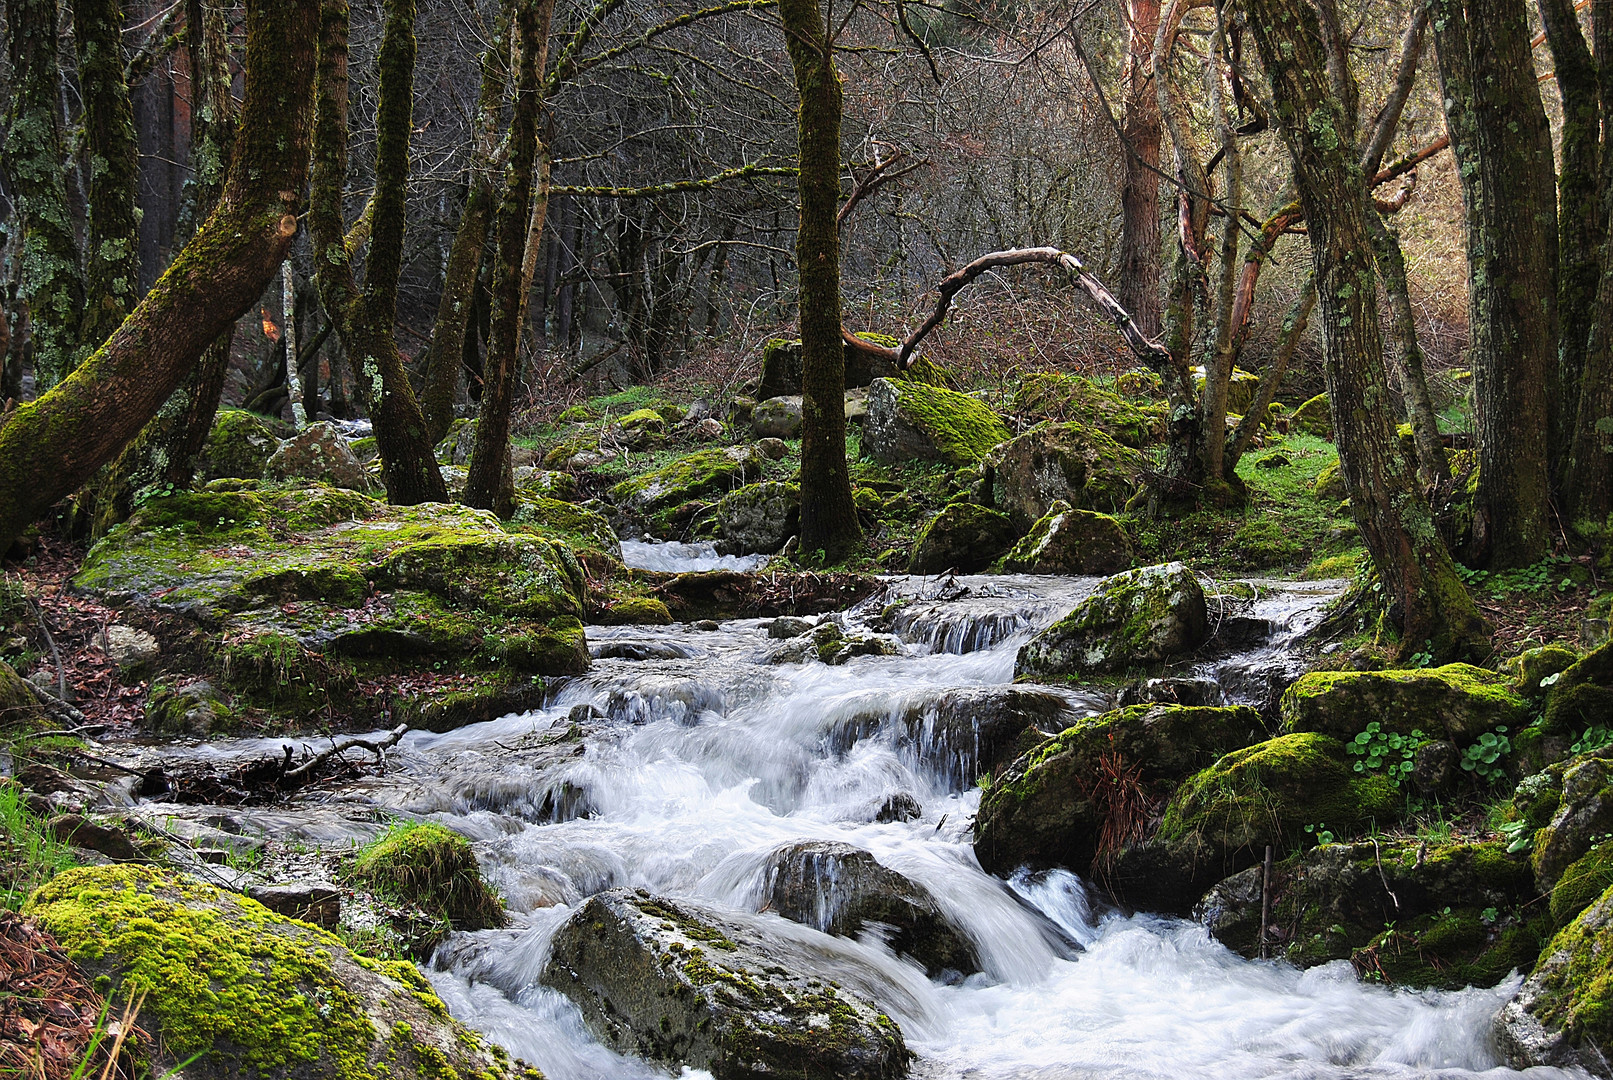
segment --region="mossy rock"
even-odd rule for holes
[[[314,424],[282,443],[265,464],[263,471],[266,478],[281,481],[326,483],[336,487],[368,492],[372,484],[369,472],[357,458],[334,426],[326,421]]]
[[[545,675],[579,674],[588,670],[590,661],[583,625],[575,616],[562,615],[502,637],[498,646],[498,655],[513,671]]]
[[[765,482],[745,485],[723,497],[716,505],[714,517],[715,532],[725,551],[738,554],[775,554],[799,531],[800,487],[795,483]]]
[[[1012,573],[1053,574],[1114,574],[1130,567],[1134,558],[1129,537],[1116,518],[1096,512],[1076,509],[1059,500],[1001,560],[1001,570]]]
[[[1238,525],[1223,547],[1224,557],[1247,570],[1264,570],[1301,561],[1308,553],[1306,542],[1294,529],[1279,520],[1263,515],[1249,517]]]
[[[1280,706],[1284,731],[1315,731],[1348,741],[1374,721],[1385,731],[1408,734],[1415,729],[1465,745],[1499,725],[1516,731],[1530,720],[1529,704],[1514,691],[1508,678],[1500,673],[1458,663],[1435,668],[1360,672],[1312,672],[1297,680],[1283,695]]]
[[[505,523],[506,530],[543,537],[562,544],[580,554],[601,553],[618,562],[622,560],[622,550],[618,536],[604,515],[572,502],[517,491],[515,514]]]
[[[994,447],[1011,436],[999,417],[987,406],[976,398],[940,387],[907,380],[877,379],[871,384],[863,437],[863,450],[879,462],[941,461],[955,466],[972,465],[982,460]]]
[[[611,602],[594,613],[592,621],[601,625],[670,625],[674,620],[666,604],[661,600],[651,597],[622,597]]]
[[[556,417],[556,421],[560,423],[588,423],[599,419],[599,415],[595,410],[584,404],[569,406]]]
[[[125,864],[67,870],[36,892],[25,907],[111,998],[146,994],[140,1024],[157,1038],[148,1051],[157,1070],[184,1064],[183,1075],[204,1080],[341,1078],[345,1080],[509,1080],[528,1072],[455,1020],[411,963],[368,959],[351,953],[337,937],[314,926],[277,915],[256,902],[168,870]]]
[[[245,410],[228,409],[219,411],[197,463],[197,478],[204,482],[225,478],[256,479],[263,477],[267,463],[280,446],[280,440],[262,416]]]
[[[600,444],[598,432],[586,431],[562,440],[550,448],[544,455],[542,463],[546,469],[559,469],[571,467],[574,459],[578,459],[580,455],[599,451]]]
[[[1133,496],[1148,465],[1142,453],[1115,441],[1102,431],[1077,422],[1041,425],[993,449],[982,465],[983,492],[989,495],[989,504],[1011,516],[1018,527],[1026,529],[1050,512],[1054,504],[1061,501],[1075,508],[1111,514],[1120,512]]]
[[[1535,833],[1531,858],[1538,887],[1543,894],[1552,891],[1568,868],[1613,834],[1613,761],[1598,756],[1584,756],[1561,765],[1561,794],[1559,803],[1548,824]]]
[[[583,572],[569,548],[534,536],[447,529],[402,544],[387,553],[371,573],[378,587],[423,590],[457,606],[532,618],[547,618],[556,615],[581,615],[583,610]]]
[[[225,637],[219,648],[219,666],[225,683],[234,690],[275,711],[298,716],[311,716],[340,700],[357,695],[357,676],[350,664],[307,647],[299,637],[272,629],[258,632],[245,631]]]
[[[577,502],[578,488],[576,480],[571,474],[559,471],[535,469],[525,472],[517,469],[515,476],[518,496],[538,497],[565,502]]]
[[[1495,1022],[1495,1037],[1507,1061],[1515,1067],[1554,1066],[1561,1068],[1583,1068],[1595,1075],[1608,1075],[1609,1067],[1603,1049],[1613,1043],[1613,888],[1608,889],[1542,948],[1539,961],[1515,997],[1504,1006]]]
[[[351,868],[351,878],[383,895],[415,905],[426,912],[447,920],[457,930],[479,930],[505,926],[508,920],[502,902],[484,880],[469,840],[435,823],[408,823],[395,826],[359,852]]]
[[[1329,399],[1325,393],[1311,398],[1296,408],[1289,416],[1289,431],[1296,433],[1309,434],[1329,441],[1333,440],[1333,429]]]
[[[1502,667],[1512,675],[1514,690],[1526,697],[1544,695],[1559,679],[1550,678],[1566,671],[1581,659],[1580,652],[1559,642],[1543,646],[1527,650],[1508,660]]]
[[[1565,926],[1613,885],[1613,844],[1602,842],[1564,870],[1550,894],[1549,909],[1553,921],[1557,927]]]
[[[1122,671],[1135,666],[1155,664],[1201,646],[1208,634],[1207,608],[1197,577],[1180,562],[1136,569],[1103,580],[1088,598],[1021,648],[1015,662],[1015,678],[1050,679],[1077,679]]]
[[[446,433],[434,448],[434,458],[440,465],[467,466],[473,454],[478,422],[471,418],[456,418],[450,425]]]
[[[909,573],[926,575],[942,573],[948,570],[971,573],[985,568],[1013,542],[1015,533],[1007,516],[994,510],[968,503],[951,503],[926,522],[917,536],[908,569]]]
[[[674,508],[693,499],[735,489],[757,478],[762,470],[763,456],[749,446],[696,451],[667,465],[620,482],[610,489],[610,498],[617,506],[635,513],[645,515]]]
[[[1546,731],[1577,735],[1592,725],[1605,725],[1613,714],[1613,643],[1602,645],[1564,670],[1548,689],[1542,725]]]
[[[194,680],[178,685],[160,681],[152,684],[145,706],[142,727],[157,734],[173,736],[180,735],[202,738],[231,730],[234,726],[234,715],[222,697],[206,680]]]
[[[1550,933],[1542,919],[1527,920],[1512,915],[1504,926],[1497,926],[1497,909],[1447,906],[1443,909],[1398,921],[1351,954],[1352,965],[1368,979],[1405,987],[1449,990],[1495,986],[1514,972],[1528,969],[1539,955],[1544,933]]]
[[[15,670],[5,663],[0,662],[0,733],[10,734],[43,729],[49,725],[49,718],[32,692]]]
[[[1254,397],[1259,384],[1259,377],[1248,371],[1236,367],[1232,370],[1227,389],[1227,398],[1226,407],[1229,414],[1242,416],[1254,402]],[[1206,383],[1206,376],[1201,371],[1195,377],[1195,388],[1201,395]]]
[[[1073,421],[1102,431],[1121,444],[1136,449],[1143,449],[1163,438],[1166,419],[1162,408],[1157,406],[1139,406],[1083,377],[1056,372],[1040,372],[1026,376],[1016,389],[1013,400],[1014,414],[1029,420]]]
[[[975,819],[975,853],[983,868],[992,873],[1007,874],[1024,865],[1034,868],[1064,867],[1086,875],[1100,855],[1101,833],[1112,806],[1111,793],[1096,778],[1135,769],[1140,782],[1159,797],[1174,783],[1219,760],[1225,754],[1267,737],[1257,712],[1246,707],[1221,708],[1155,704],[1133,706],[1079,721],[1021,756],[989,781]]]
[[[1342,742],[1323,734],[1304,732],[1281,736],[1229,754],[1185,782],[1168,804],[1158,835],[1167,843],[1197,837],[1222,856],[1222,864],[1232,871],[1254,863],[1269,843],[1280,851],[1300,847],[1315,838],[1305,828],[1326,826],[1341,833],[1371,823],[1388,824],[1397,818],[1403,799],[1386,778],[1351,771]]]
[[[650,408],[641,408],[625,414],[615,422],[617,427],[628,433],[643,431],[664,432],[668,422],[657,410]]]

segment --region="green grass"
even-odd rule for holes
[[[26,807],[21,790],[14,783],[0,784],[0,907],[17,910],[34,890],[61,872],[80,865],[69,846],[57,840],[47,831],[46,822]]]

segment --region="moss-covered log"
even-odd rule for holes
[[[247,11],[246,92],[235,155],[220,205],[126,321],[67,379],[34,402],[21,406],[0,430],[0,545],[8,544],[33,520],[115,457],[187,375],[207,345],[255,303],[296,235],[299,195],[307,179],[317,7],[315,0],[248,0]]]
[[[432,444],[394,336],[399,276],[401,272],[416,43],[414,38],[415,6],[412,0],[387,0],[385,28],[378,57],[376,177],[365,282],[361,292],[354,276],[342,213],[348,154],[348,48],[349,10],[346,0],[324,0],[319,17],[320,49],[312,192],[309,215],[321,298],[336,328],[373,423],[389,500],[402,505],[448,500],[446,487],[432,453]]]

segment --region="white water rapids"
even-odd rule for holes
[[[588,675],[569,681],[547,708],[441,734],[411,733],[393,756],[391,775],[351,786],[336,799],[442,821],[475,840],[483,868],[508,900],[511,929],[453,936],[436,954],[429,975],[454,1014],[558,1080],[665,1076],[659,1068],[615,1054],[593,1039],[566,998],[538,984],[553,930],[590,894],[621,885],[718,906],[874,999],[900,1024],[920,1078],[1135,1080],[1520,1076],[1499,1066],[1489,1039],[1490,1020],[1519,982],[1453,993],[1400,991],[1359,983],[1344,962],[1302,972],[1283,963],[1244,961],[1191,922],[1117,913],[1090,899],[1079,878],[1059,871],[1005,882],[980,871],[969,844],[979,789],[957,785],[960,753],[897,721],[942,689],[1008,683],[1018,646],[1091,587],[1091,580],[1005,577],[909,583],[927,597],[904,606],[892,627],[906,642],[904,655],[859,657],[841,666],[770,662],[766,621],[737,621],[705,633],[690,626],[589,628],[598,661]],[[766,912],[765,860],[779,846],[803,840],[838,840],[866,849],[887,866],[922,883],[977,946],[985,971],[950,985],[932,981],[877,940],[833,938]],[[1280,659],[1285,638],[1313,623],[1327,587],[1284,586],[1254,609],[1277,633],[1251,651],[1196,672],[1233,688]],[[877,809],[897,792],[913,796],[923,809],[917,821],[878,823]],[[576,724],[583,733],[564,754],[529,755],[526,748],[554,743]],[[1105,708],[1105,698],[1076,692],[1071,703],[1085,713]]]

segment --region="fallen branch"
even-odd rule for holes
[[[86,726],[101,726],[90,724],[85,715],[63,699],[59,698],[28,680],[24,679],[22,683],[31,693],[49,717],[65,727],[78,728]]]
[[[410,728],[406,723],[395,726],[384,739],[374,740],[352,737],[333,742],[330,748],[314,756],[304,763],[284,772],[282,781],[296,781],[311,773],[327,761],[352,749],[365,749],[384,761],[384,750],[395,745]]]

